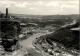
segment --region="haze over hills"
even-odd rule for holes
[[[66,15],[33,15],[19,14],[11,14],[11,17],[12,15],[15,19],[20,21],[24,23],[35,23],[42,27],[45,26],[49,25],[53,25],[54,27],[54,23],[56,25],[62,26],[60,25],[65,25],[67,23],[71,23],[73,21],[71,20],[78,19],[80,18],[79,16],[80,14],[76,14]]]
[[[75,14],[63,15],[33,15],[21,14],[11,14],[9,15],[14,16],[20,18],[28,18],[32,19],[30,18],[35,19],[33,18],[38,19],[61,19],[69,17],[68,18],[70,17],[75,18],[79,18],[79,16],[80,14]]]

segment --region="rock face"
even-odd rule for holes
[[[72,25],[69,25],[65,27],[63,27],[59,29],[53,33],[47,36],[46,40],[48,40],[46,41],[52,45],[52,42],[55,41],[62,44],[67,48],[73,48],[79,50],[80,44],[79,43],[80,39],[79,34],[80,34],[80,30],[70,30],[73,28],[80,28],[79,26],[80,26],[79,22],[76,23]]]
[[[6,34],[10,33],[8,34],[12,33],[12,35],[15,35],[21,33],[19,32],[20,30],[20,26],[18,22],[16,21],[14,21],[6,19],[0,19],[0,26],[1,24],[0,29],[2,33],[3,31],[5,35]]]
[[[18,47],[16,46],[18,41],[18,36],[20,32],[20,27],[18,22],[11,20],[13,21],[6,19],[8,18],[4,19],[0,19],[0,33],[1,37],[0,35],[1,41],[0,45],[2,45],[5,51],[10,51],[10,52],[14,50],[11,50],[16,48],[12,48],[12,46],[16,47],[14,46]]]

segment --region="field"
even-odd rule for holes
[[[29,31],[33,31],[34,30],[34,32],[33,33],[42,33],[43,31],[48,30],[49,32],[53,32],[58,29],[61,28],[62,26],[73,23],[74,20],[79,20],[79,15],[47,15],[47,16],[46,15],[45,16],[41,16],[41,15],[28,15],[26,16],[26,15],[25,16],[21,15],[21,18],[20,15],[16,16],[16,20],[21,21],[21,23],[25,23],[27,26],[25,27],[30,28]],[[28,50],[30,54],[30,56],[39,56],[40,55],[41,56],[41,53],[33,52],[34,49],[33,48],[31,48]],[[29,23],[32,23],[32,25],[31,26],[28,26]],[[34,23],[37,24],[37,26],[34,25]],[[62,33],[58,35],[61,35]],[[36,36],[35,37],[33,36],[34,39]],[[47,56],[45,55],[45,56]],[[32,25],[33,25],[33,26]],[[44,34],[44,33],[43,33]],[[29,44],[28,44],[29,45]]]
[[[11,16],[15,19],[12,19],[20,22],[21,25],[22,23],[21,28],[21,32],[22,36],[21,34],[22,38],[21,36],[20,46],[21,45],[26,48],[27,48],[27,49],[29,56],[43,56],[42,53],[37,51],[33,45],[32,42],[33,44],[33,40],[37,41],[34,39],[39,38],[40,38],[40,35],[42,37],[43,35],[45,40],[48,35],[49,38],[49,35],[51,39],[52,37],[53,39],[54,31],[56,34],[58,31],[56,32],[55,31],[61,28],[61,27],[65,27],[63,26],[68,25],[74,22],[75,21],[79,21],[80,23],[80,18],[78,14],[68,15],[31,15],[17,14],[11,14]],[[58,33],[59,34],[54,36],[61,36],[59,35],[64,34],[64,31],[61,31]],[[43,52],[44,53],[46,54],[44,56],[47,56],[47,53]],[[53,34],[47,35],[49,33],[53,33]],[[58,40],[58,42],[60,38],[61,39],[60,37]],[[40,49],[43,51],[45,50]],[[40,39],[41,41],[43,40],[41,39]],[[65,34],[67,33],[66,31]],[[63,38],[64,40],[64,37]]]

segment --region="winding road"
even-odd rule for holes
[[[36,33],[38,34],[34,34],[27,39],[26,39],[22,41],[20,41],[20,45],[26,48],[34,48],[34,45],[33,47],[32,43],[34,39],[43,35],[42,33]]]
[[[47,33],[42,34],[44,33],[36,33],[38,34],[34,34],[27,39],[26,39],[22,41],[20,41],[20,45],[27,49],[27,50],[29,54],[29,56],[44,56],[39,52],[38,52],[32,44],[32,43],[34,39],[46,34]]]

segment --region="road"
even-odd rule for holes
[[[34,39],[46,34],[47,33],[42,34],[44,33],[36,33],[38,34],[34,34],[27,39],[26,39],[22,41],[20,41],[20,45],[24,47],[25,48],[27,48],[27,50],[30,55],[28,56],[42,56],[42,54],[41,53],[36,51],[34,45],[33,47],[32,43]]]
[[[40,35],[44,35],[41,33],[36,33],[38,34],[34,34],[27,39],[26,39],[22,41],[20,41],[20,45],[26,48],[34,48],[34,45],[33,47],[32,43],[35,38],[42,36]]]

